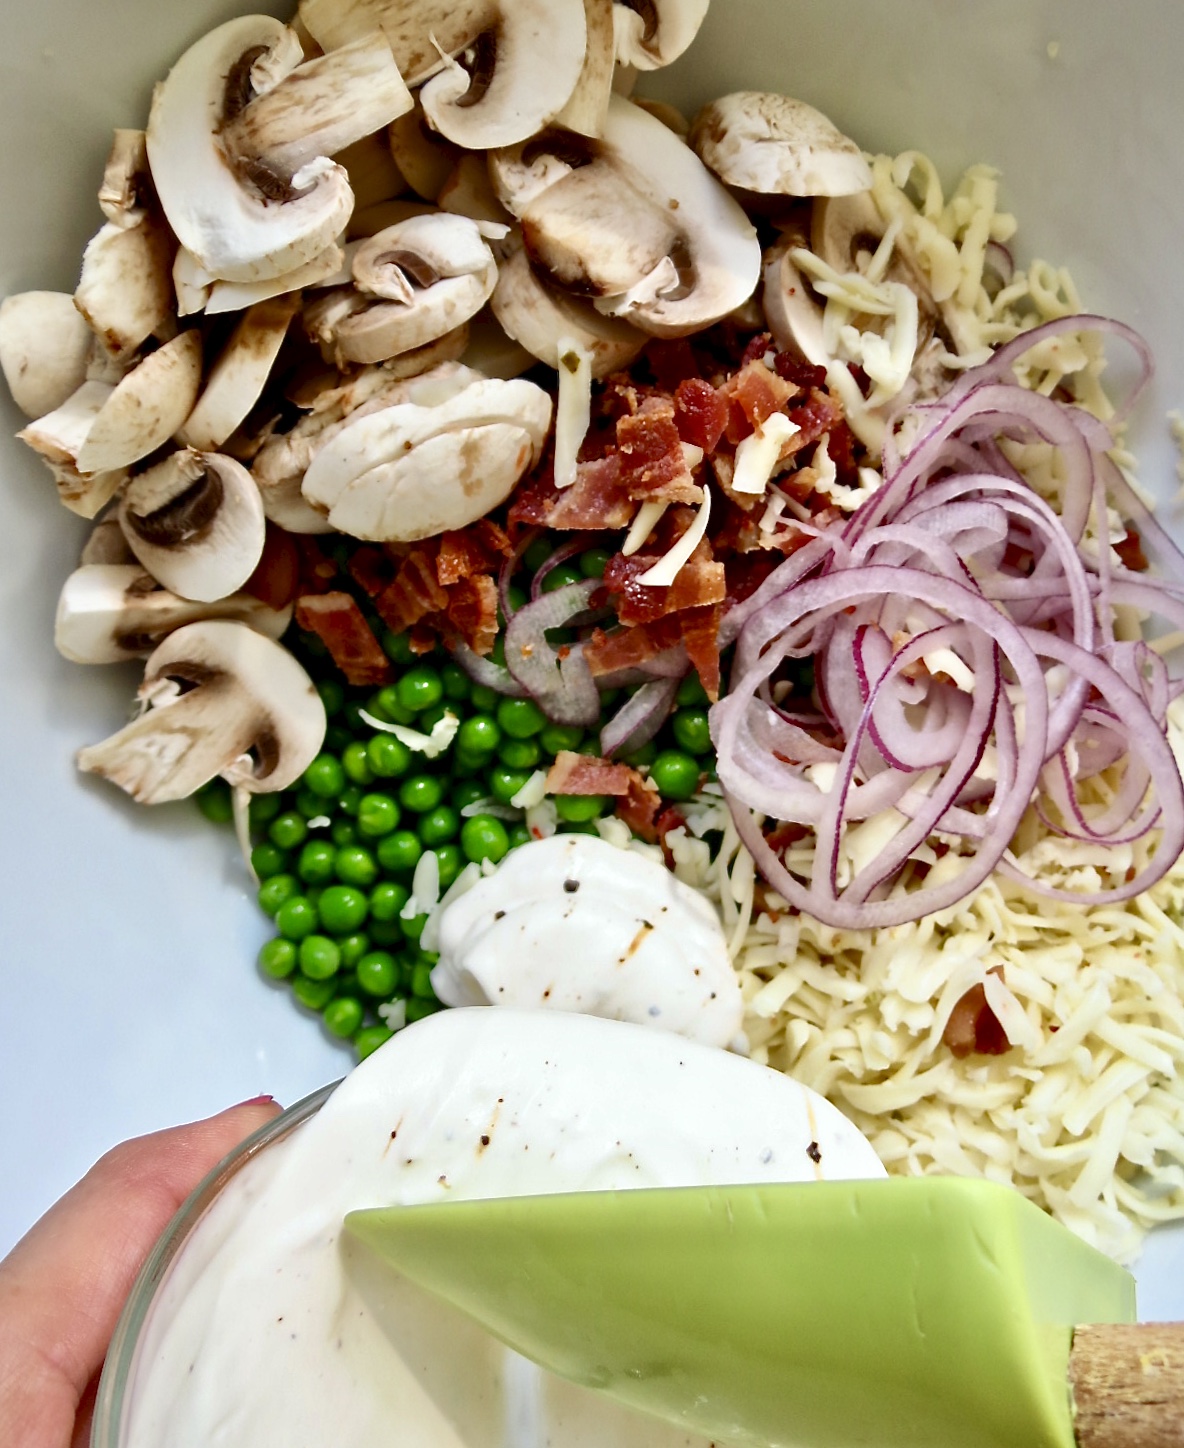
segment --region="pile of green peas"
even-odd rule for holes
[[[500,862],[510,850],[531,839],[525,824],[491,812],[462,813],[483,799],[506,807],[537,768],[547,769],[561,750],[599,755],[599,727],[590,731],[553,724],[532,700],[507,698],[474,681],[441,650],[417,657],[405,637],[377,625],[375,631],[397,673],[396,681],[375,691],[345,685],[320,641],[302,632],[285,640],[310,671],[326,707],[328,726],[323,750],[293,789],[251,798],[250,822],[259,906],[275,923],[276,933],[260,950],[258,968],[271,980],[286,982],[299,1005],[320,1015],[330,1035],[352,1044],[360,1060],[392,1036],[388,1007],[409,1024],[442,1008],[429,981],[437,956],[420,945],[426,916],[404,917],[415,869],[425,850],[436,854],[442,893],[469,862]],[[705,693],[693,673],[679,687],[678,706],[656,740],[626,759],[649,774],[667,803],[687,801],[714,771]],[[460,720],[450,749],[431,760],[368,723],[364,717],[429,733],[448,712]],[[614,807],[611,798],[560,795],[554,799],[560,832],[596,833],[595,821]],[[607,555],[592,551],[546,575],[544,589],[603,571]],[[209,819],[227,821],[232,813],[228,789],[219,781],[199,793],[198,804]],[[620,693],[605,700],[602,723],[625,701]]]

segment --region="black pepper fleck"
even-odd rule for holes
[[[491,1139],[489,1135],[483,1134],[480,1138],[481,1146],[488,1146]]]
[[[499,921],[505,917],[506,912],[503,910],[498,910],[493,917],[495,921]]]
[[[580,881],[573,879],[566,879],[563,887],[565,892],[571,894],[577,893],[580,887]]]
[[[821,1152],[817,1142],[812,1141],[807,1148],[807,1155],[816,1164],[821,1162]]]

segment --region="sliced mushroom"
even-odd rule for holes
[[[311,261],[281,276],[249,283],[218,280],[213,282],[205,306],[205,313],[211,316],[244,309],[273,298],[278,298],[301,289],[329,285],[343,269],[345,255],[342,246],[332,244]]]
[[[354,202],[346,171],[327,157],[383,127],[413,104],[387,46],[373,38],[303,64],[299,41],[284,25],[263,15],[228,21],[191,46],[157,88],[148,125],[148,150],[161,204],[177,237],[212,277],[245,283],[283,275],[319,256],[345,228]]]
[[[181,426],[193,409],[201,382],[202,351],[200,334],[193,330],[182,333],[139,363],[111,392],[88,431],[75,460],[81,472],[92,473],[128,467],[163,445]]]
[[[771,92],[736,92],[713,101],[700,112],[691,130],[690,143],[708,167],[728,185],[765,195],[808,197],[845,196],[870,190],[873,176],[860,148],[836,128],[826,116],[804,102]]]
[[[20,431],[17,436],[41,456],[54,476],[63,505],[83,517],[93,518],[105,507],[126,479],[124,468],[87,474],[79,468],[77,458],[95,422],[115,390],[111,384],[87,381],[57,408]]]
[[[455,55],[496,22],[500,7],[498,0],[327,0],[325,0],[300,0],[299,20],[325,52],[334,50],[378,27],[384,32],[407,84],[415,88],[442,68],[441,52]]]
[[[437,134],[427,125],[422,108],[418,103],[414,109],[392,122],[387,133],[390,152],[394,162],[412,190],[426,201],[435,202],[451,174],[460,153],[457,147]]]
[[[355,200],[355,211],[401,196],[407,189],[408,184],[394,158],[388,142],[386,130],[360,139],[333,157],[334,161],[345,168]]]
[[[635,361],[647,341],[646,335],[625,321],[601,315],[586,301],[549,288],[537,274],[520,244],[502,262],[490,306],[506,334],[538,360],[558,370],[560,343],[568,339],[590,354],[593,376],[600,378]]]
[[[679,109],[670,103],[639,97],[634,100],[639,107],[659,120],[681,140],[687,141],[691,130],[691,124]]]
[[[468,346],[460,359],[463,365],[472,369],[486,377],[510,380],[527,372],[536,364],[537,359],[521,345],[509,337],[492,312],[487,310],[478,315],[470,325],[470,338]]]
[[[437,405],[403,403],[351,422],[317,453],[304,477],[303,490],[311,504],[326,511],[330,522],[340,531],[370,541],[412,541],[467,526],[504,501],[523,474],[539,459],[551,422],[552,404],[546,392],[529,382],[480,379]]]
[[[106,516],[95,523],[82,549],[80,556],[80,565],[115,565],[134,564],[135,560],[115,516]]]
[[[556,117],[556,124],[584,136],[599,137],[602,133],[612,92],[615,62],[614,0],[584,0],[587,41],[584,63],[576,86],[567,102]]]
[[[263,552],[266,522],[260,491],[251,474],[236,460],[216,453],[182,449],[130,480],[124,492],[118,521],[139,562],[164,586],[180,596],[201,602],[213,602],[238,590],[253,573]]]
[[[829,366],[832,361],[825,342],[824,311],[814,297],[814,293],[793,262],[791,254],[802,242],[790,236],[766,251],[763,272],[763,306],[766,322],[779,349],[798,354],[813,366]]]
[[[438,204],[441,210],[488,224],[509,226],[513,219],[501,202],[493,185],[486,160],[483,156],[467,152],[462,153],[438,196]]]
[[[151,185],[145,134],[142,130],[116,129],[98,195],[100,208],[109,222],[123,228],[135,227],[142,220],[147,207],[155,193]]]
[[[274,609],[247,593],[236,593],[212,603],[200,603],[180,597],[164,588],[136,562],[91,560],[84,555],[84,564],[68,577],[60,596],[55,619],[54,645],[67,660],[85,664],[110,664],[148,656],[171,631],[190,623],[209,618],[230,618],[246,624],[258,632],[278,642],[290,622],[293,608]],[[99,524],[100,530],[113,529],[121,544],[125,541],[117,522]]]
[[[697,35],[708,9],[708,0],[616,0],[614,15],[617,58],[622,65],[642,70],[652,70],[669,65],[686,51]]]
[[[292,320],[302,301],[299,292],[289,294],[256,304],[244,313],[225,348],[211,369],[198,402],[178,433],[178,441],[189,447],[207,451],[219,448],[239,427],[261,396]]]
[[[74,300],[78,310],[112,353],[120,357],[132,354],[172,316],[174,305],[172,270],[177,245],[161,213],[149,209],[135,226],[124,226],[109,221],[89,242],[84,253],[81,274]]]
[[[285,649],[241,622],[207,620],[184,626],[169,634],[148,660],[138,698],[149,707],[144,714],[103,743],[79,751],[78,768],[111,780],[140,803],[155,804],[185,798],[219,775],[251,792],[275,792],[294,784],[320,750],[326,727],[325,709],[309,676]]]
[[[59,408],[85,381],[92,334],[69,294],[47,291],[31,291],[8,296],[0,305],[0,367],[17,406],[30,418],[39,418]]]
[[[364,239],[412,217],[434,214],[436,207],[424,202],[400,198],[396,198],[354,212],[346,233],[349,242]]]

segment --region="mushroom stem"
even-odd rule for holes
[[[412,109],[414,103],[383,34],[376,31],[342,48],[303,64],[268,91],[252,100],[223,130],[224,143],[230,154],[265,162],[269,169],[290,178],[319,157],[337,154]]]

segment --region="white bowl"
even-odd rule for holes
[[[0,401],[4,517],[0,531],[0,667],[5,699],[0,757],[4,1009],[0,1010],[0,1095],[10,1103],[0,1142],[6,1188],[0,1200],[0,1253],[112,1142],[268,1091],[292,1101],[342,1072],[348,1057],[252,966],[266,928],[231,842],[184,805],[150,811],[134,808],[110,787],[74,774],[72,752],[112,731],[127,715],[137,670],[80,668],[58,659],[50,642],[57,589],[74,563],[85,528],[61,508],[42,465],[10,435],[22,422],[6,395]],[[1184,231],[1184,154],[1177,122],[1179,74],[1184,73],[1184,13],[1176,0],[1142,0],[1134,7],[1079,0],[715,0],[705,30],[684,62],[644,86],[691,109],[714,94],[746,86],[779,89],[812,101],[870,150],[925,149],[949,177],[980,159],[1002,169],[1005,203],[1020,216],[1019,253],[1069,265],[1088,306],[1134,323],[1152,342],[1160,367],[1135,428],[1144,482],[1163,502],[1168,523],[1184,536],[1166,411],[1184,404],[1184,286],[1178,255]],[[73,288],[83,245],[102,221],[94,198],[112,127],[143,125],[151,85],[194,37],[245,7],[219,0],[170,7],[145,0],[44,0],[36,7],[7,4],[0,112],[5,140],[0,157],[0,294],[36,287]],[[1158,1233],[1141,1272],[1144,1314],[1184,1316],[1184,1242]]]

